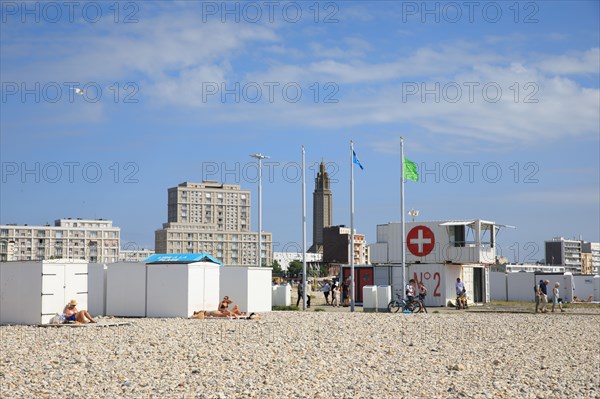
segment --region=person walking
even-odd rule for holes
[[[547,305],[548,301],[547,296],[547,285],[549,284],[549,280],[545,280],[540,283],[539,287],[540,295],[540,311],[543,313],[547,313]]]
[[[540,287],[543,283],[543,280],[540,280],[539,284],[534,285],[535,301],[535,313],[538,313],[539,311],[540,302],[541,296]]]
[[[342,298],[343,306],[345,307],[349,306],[349,284],[347,280],[344,280],[342,283],[341,287],[342,291]]]
[[[335,307],[339,307],[339,286],[334,282],[332,285],[331,291],[332,295],[331,305]]]
[[[560,283],[556,282],[554,287],[553,290],[553,297],[552,312],[555,312],[555,308],[557,304],[561,312],[564,312],[564,309],[562,307],[562,300],[560,297],[559,291]]]
[[[327,306],[328,305],[330,304],[329,300],[329,296],[331,287],[328,281],[326,281],[324,287],[323,286],[323,291],[325,298]]]
[[[297,308],[302,300],[303,302],[303,295],[304,291],[303,290],[302,282],[301,280],[298,284],[298,297],[296,305]],[[307,294],[307,308],[311,308],[310,307],[311,298],[309,294]]]

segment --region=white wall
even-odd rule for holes
[[[135,317],[146,317],[146,264],[141,262],[119,262],[109,264],[107,268],[106,307],[106,314],[112,316]]]
[[[90,263],[88,266],[88,310],[93,317],[106,314],[106,290],[107,266],[102,263]]]
[[[272,308],[271,288],[272,280],[272,268],[260,268],[249,268],[248,273],[248,308],[241,311],[254,312],[269,312]]]
[[[0,263],[0,324],[36,324],[41,322],[41,298],[40,293],[42,292],[41,283],[41,266],[40,262],[20,262],[14,262]]]
[[[188,317],[188,274],[187,265],[175,264],[152,264],[148,265],[147,274],[146,317]]]
[[[389,303],[390,303],[392,299],[392,295],[391,286],[387,285],[381,285],[377,287],[377,307],[378,311],[387,311],[387,307]]]
[[[600,277],[595,279],[593,275],[578,275],[573,277],[574,290],[573,295],[577,297],[582,300],[586,300],[590,296],[592,296],[593,300],[599,300],[594,298],[594,281],[600,279]]]
[[[534,288],[540,278],[536,279],[534,273],[526,272],[519,272],[515,273],[507,273],[507,284],[508,290],[507,301],[535,302],[535,293]]]
[[[412,278],[423,282],[428,291],[424,304],[428,307],[436,307],[447,306],[448,301],[455,302],[456,297],[455,288],[456,278],[461,277],[462,265],[444,264],[414,264],[409,267],[409,272],[406,277],[407,282]]]
[[[272,302],[272,290],[271,286],[272,268],[260,267],[228,266],[220,267],[220,297],[229,296],[232,301],[239,306],[242,312],[266,312],[271,310]]]
[[[201,303],[199,305],[201,307],[192,310],[208,310],[217,309],[221,298],[220,293],[220,287],[221,271],[224,267],[210,263],[203,267],[204,273],[204,289]]]
[[[490,296],[491,300],[498,301],[507,301],[507,280],[506,273],[502,272],[490,272]]]

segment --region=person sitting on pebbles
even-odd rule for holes
[[[223,300],[220,302],[218,310],[226,315],[235,316],[247,316],[246,312],[242,312],[237,304],[236,303],[230,311],[229,306],[229,305],[233,303],[232,300],[230,300],[228,296],[224,296]]]
[[[73,298],[66,306],[63,313],[65,314],[65,322],[74,322],[84,324],[89,322],[92,323],[97,323],[92,317],[87,310],[78,311],[76,307],[78,302]]]

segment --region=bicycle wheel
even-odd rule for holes
[[[397,313],[401,308],[401,303],[396,300],[392,300],[388,305],[388,311],[392,313]]]
[[[419,313],[423,311],[423,306],[422,302],[418,301],[414,301],[412,304],[412,309],[413,313]]]
[[[406,302],[405,301],[404,310],[409,312],[412,313],[414,312],[414,303],[412,302]]]

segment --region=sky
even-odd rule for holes
[[[418,220],[484,219],[517,227],[500,231],[498,252],[516,262],[536,261],[544,257],[543,242],[556,236],[600,242],[600,3],[596,1],[450,2],[373,1],[217,2],[184,1],[72,2],[2,2],[0,31],[0,156],[1,160],[0,223],[42,225],[60,218],[105,218],[121,228],[122,247],[154,249],[154,233],[167,219],[167,189],[186,181],[216,180],[252,190],[252,229],[257,231],[257,167],[250,154],[268,154],[263,171],[263,230],[273,232],[274,250],[300,250],[302,241],[301,146],[306,148],[308,246],[312,241],[312,193],[319,162],[325,162],[332,179],[334,224],[350,225],[350,140],[365,170],[355,169],[355,229],[373,243],[377,224],[400,220],[400,136],[404,138],[404,155],[418,165],[421,180],[405,184],[405,207],[419,210]]]

